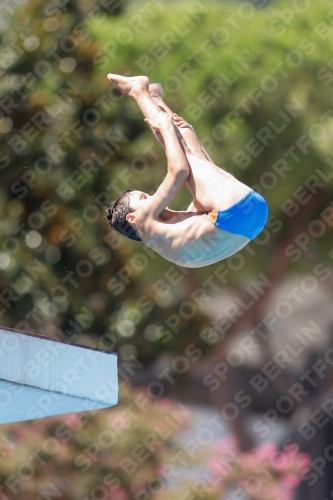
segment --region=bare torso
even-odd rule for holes
[[[245,246],[250,240],[242,235],[238,235],[227,232],[215,227],[213,223],[207,218],[208,211],[183,212],[166,209],[158,219],[147,222],[143,220],[137,222],[137,228],[144,244],[157,252],[166,259],[181,266],[190,268],[201,267],[217,262],[235,253]]]

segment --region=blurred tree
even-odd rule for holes
[[[202,289],[208,293],[220,293],[225,285],[233,286],[241,299],[247,291],[243,284],[267,279],[274,286],[287,271],[312,271],[314,264],[304,246],[295,244],[295,238],[308,231],[311,254],[326,262],[331,249],[329,207],[331,202],[332,174],[331,143],[332,135],[331,104],[332,68],[330,44],[329,0],[305,8],[281,0],[256,12],[255,4],[203,3],[136,3],[123,12],[117,2],[67,2],[57,3],[29,0],[13,13],[2,28],[1,45],[2,82],[0,100],[2,137],[0,164],[1,245],[0,264],[2,271],[0,320],[6,325],[87,342],[109,350],[120,346],[122,357],[147,363],[163,352],[172,352],[196,361],[214,344],[241,326],[241,321],[259,322],[268,294],[275,288],[271,285],[251,309],[227,328],[213,329],[203,304],[193,292]],[[263,233],[232,260],[197,270],[185,270],[174,266],[137,244],[110,233],[103,210],[120,191],[130,186],[152,192],[165,174],[165,158],[133,104],[111,90],[105,74],[110,70],[125,74],[143,73],[164,85],[168,103],[193,124],[215,161],[264,194],[268,201],[271,216]],[[174,206],[182,209],[191,199],[184,188]],[[79,481],[67,481],[64,487],[74,499]],[[226,352],[218,348],[208,362],[221,361]],[[77,446],[88,447],[92,438],[89,432]],[[128,436],[137,443],[136,431],[132,429]],[[130,380],[135,372],[122,372]],[[99,478],[86,488],[97,486]]]
[[[247,493],[253,493],[251,500],[274,500],[290,497],[302,474],[308,469],[309,458],[291,446],[281,453],[272,445],[265,445],[247,453],[240,454],[234,439],[218,443],[214,451],[209,445],[200,447],[194,452],[190,447],[188,454],[180,445],[179,437],[183,429],[190,425],[191,411],[183,405],[164,398],[154,401],[145,390],[134,390],[122,383],[120,403],[116,408],[40,419],[37,425],[27,422],[2,426],[0,455],[3,459],[0,470],[1,495],[12,500],[24,497],[28,500],[55,498],[65,498],[69,500],[158,500],[175,498],[175,494],[190,495],[206,500],[218,500],[232,483]],[[189,482],[182,477],[192,466],[199,465],[208,467],[201,479]]]
[[[269,8],[257,10],[249,5],[196,3],[137,5],[118,17],[118,3],[66,2],[60,6],[31,0],[14,13],[2,35],[3,84],[1,91],[2,167],[1,204],[3,219],[1,228],[2,248],[0,264],[4,272],[1,297],[3,324],[76,340],[78,335],[87,332],[99,336],[98,345],[104,348],[124,347],[123,352],[146,363],[165,350],[181,354],[189,342],[203,354],[211,342],[204,341],[205,331],[222,338],[213,328],[205,311],[205,303],[191,294],[198,289],[213,293],[228,284],[246,295],[243,284],[258,279],[260,271],[274,285],[286,270],[309,269],[306,259],[298,259],[297,248],[290,247],[298,233],[306,231],[310,220],[318,218],[329,202],[332,179],[330,153],[332,126],[329,114],[331,74],[329,68],[330,54],[322,21],[331,7],[328,1],[298,11],[291,9],[288,22],[280,13],[289,8],[287,2],[277,2]],[[165,171],[164,155],[132,103],[113,91],[105,77],[111,66],[114,73],[147,73],[152,81],[159,81],[164,85],[168,102],[193,124],[217,163],[263,193],[268,200],[270,212],[268,224],[259,237],[239,254],[237,267],[233,260],[196,270],[185,270],[172,265],[142,246],[110,233],[104,217],[104,208],[123,188],[136,187],[151,192],[160,183]],[[239,321],[259,318],[271,286],[255,305],[222,334],[227,335],[240,326]],[[316,238],[317,251],[327,254],[330,244],[326,231],[322,238]],[[189,195],[184,188],[174,205],[182,209],[190,201]],[[217,277],[224,265],[228,278]]]
[[[320,261],[328,262],[331,225],[328,221],[333,180],[331,151],[332,115],[330,100],[332,78],[330,49],[326,41],[332,30],[328,22],[322,21],[330,10],[330,2],[292,9],[287,2],[280,1],[265,9],[258,10],[248,5],[186,3],[173,6],[172,11],[165,7],[146,33],[132,31],[130,40],[105,53],[106,60],[96,61],[95,70],[103,76],[112,58],[112,72],[128,71],[132,74],[145,73],[154,81],[160,81],[165,89],[167,102],[193,125],[217,164],[225,168],[265,196],[269,205],[269,218],[265,230],[234,259],[228,259],[221,265],[189,271],[191,278],[197,277],[197,283],[186,286],[189,276],[184,277],[178,289],[183,285],[183,300],[188,299],[189,290],[201,287],[213,294],[227,284],[237,287],[240,298],[246,302],[250,295],[243,283],[251,282],[260,288],[265,281],[274,285],[267,286],[254,306],[214,334],[218,342],[249,322],[257,325],[271,292],[287,271],[312,271],[314,251]],[[107,43],[110,30],[116,26],[120,34],[131,24],[134,12],[129,10],[117,24],[112,19],[104,22],[96,29],[92,21],[88,24],[101,42]],[[149,192],[153,188],[155,180],[142,178],[139,188]],[[123,111],[135,119],[138,115],[133,105],[123,102]],[[297,243],[299,235],[305,232],[310,248]],[[207,363],[221,360],[222,346]],[[222,268],[225,273],[219,282],[216,273]],[[323,228],[315,235],[312,229],[316,224]],[[145,134],[147,144],[150,136],[148,129]],[[149,276],[151,266],[143,273]]]

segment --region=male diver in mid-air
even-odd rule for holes
[[[151,129],[165,150],[167,158],[167,175],[153,196],[138,190],[127,189],[115,200],[107,210],[107,218],[111,227],[129,238],[140,241],[160,254],[166,259],[181,266],[191,268],[212,264],[237,252],[260,233],[266,223],[268,212],[267,204],[262,196],[238,180],[234,176],[215,165],[197,137],[193,127],[169,109],[162,99],[162,86],[158,84],[149,85],[149,79],[144,76],[131,77],[109,74],[108,78],[115,88],[135,101],[138,105]],[[174,211],[167,207],[185,182],[194,199],[186,211]]]

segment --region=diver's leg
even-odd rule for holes
[[[187,181],[187,186],[193,196],[205,210],[213,209],[220,210],[226,210],[235,204],[251,191],[251,188],[237,180],[234,176],[208,161],[198,157],[193,153],[189,151],[186,155],[191,168]]]
[[[251,189],[247,186],[240,182],[233,176],[216,165],[211,159],[208,154],[204,149],[194,131],[187,127],[178,129],[182,135],[191,151],[186,153],[187,158],[190,166],[190,174],[186,181],[186,185],[194,198],[188,210],[207,210],[211,209],[222,210],[229,208],[243,198]],[[152,97],[160,107],[170,114],[174,114],[163,100],[163,89],[160,83],[156,83],[149,86],[149,92]]]
[[[149,80],[147,76],[126,77],[121,75],[111,74],[107,75],[109,81],[123,94],[129,97],[136,102],[144,116],[153,122],[156,120],[158,113],[163,111],[149,93]],[[188,149],[185,141],[179,131],[178,127],[175,127],[178,139],[185,153]],[[164,146],[162,137],[157,137],[160,142]],[[154,131],[152,132],[156,135]]]
[[[156,103],[151,97],[149,93],[149,79],[145,76],[127,77],[120,75],[112,74],[108,74],[107,77],[114,87],[118,89],[123,94],[134,100],[138,105],[144,116],[154,121],[161,110]]]
[[[206,151],[205,151],[196,134],[193,128],[189,128],[179,128],[180,133],[185,140],[189,149],[199,157],[205,160],[213,162]],[[167,105],[163,100],[163,89],[161,84],[157,83],[149,84],[149,92],[151,96],[160,108],[170,114],[174,116],[175,115],[171,109]]]
[[[178,132],[177,138],[183,147],[191,168],[186,184],[192,195],[201,205],[205,209],[212,209],[223,210],[230,207],[244,197],[250,190],[250,188],[236,180],[232,175],[224,171],[214,164],[196,155],[187,147],[186,142],[179,131],[178,127],[175,127]],[[149,94],[149,80],[146,76],[131,77],[109,74],[108,79],[119,91],[133,99],[138,105],[144,116],[154,121],[161,109],[157,103]]]

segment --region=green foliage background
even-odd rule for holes
[[[324,21],[331,7],[330,1],[315,2],[304,13],[293,9],[288,2],[278,1],[264,9],[242,10],[238,3],[134,3],[123,11],[103,11],[93,3],[68,1],[64,8],[30,0],[16,10],[2,39],[3,82],[1,92],[3,113],[1,124],[4,133],[2,143],[0,200],[2,217],[1,231],[2,247],[3,264],[1,322],[6,325],[112,348],[126,344],[127,353],[135,354],[146,364],[162,351],[183,352],[189,341],[207,351],[198,334],[211,324],[198,305],[192,317],[181,320],[178,333],[169,329],[164,322],[220,264],[183,273],[172,268],[180,277],[178,286],[162,297],[156,293],[156,282],[173,266],[158,256],[147,255],[139,244],[110,233],[103,210],[122,188],[133,187],[152,193],[166,173],[166,160],[134,103],[113,92],[106,78],[108,72],[136,75],[145,71],[152,82],[159,81],[166,87],[165,99],[172,108],[193,124],[217,164],[252,186],[257,186],[262,176],[330,108],[332,95],[332,42],[317,26]],[[261,189],[269,204],[270,220],[264,236],[269,243],[253,242],[254,258],[244,250],[245,267],[228,275],[229,286],[240,287],[271,267],[278,245],[297,229],[305,228],[330,202],[332,178],[320,189],[319,200],[312,210],[301,209],[302,219],[287,217],[280,205],[318,168],[328,176],[332,170],[326,159],[331,153],[332,119],[324,122],[325,134],[321,140],[311,141],[308,154],[299,153],[301,162],[288,158],[290,170],[283,179],[278,177],[273,189]],[[281,123],[281,109],[297,101],[296,117],[243,169],[233,160],[239,149],[270,121]],[[233,81],[218,98],[208,92],[207,108],[198,119],[194,111],[199,96],[217,78]],[[263,91],[257,106],[247,97],[254,88],[262,86],[273,73],[277,79],[276,91]],[[228,128],[228,137],[221,139],[226,114],[238,107],[240,123]],[[325,260],[330,247],[327,234],[314,242],[314,250]],[[34,249],[26,245],[25,234],[32,230],[39,232],[43,241]],[[191,200],[185,187],[171,206],[183,209]],[[125,266],[130,266],[133,274],[125,286],[117,274]],[[294,264],[289,261],[286,270],[309,269],[310,263],[302,259]],[[44,125],[37,126],[31,119],[44,112]],[[170,51],[165,41],[170,34],[177,38]],[[79,167],[93,165],[90,173],[82,177]],[[26,272],[38,258],[37,271]],[[243,98],[247,109],[238,105]],[[282,62],[283,71],[274,70]],[[32,128],[23,128],[28,121]]]
[[[1,69],[0,105],[1,157],[0,210],[1,324],[109,349],[121,348],[122,358],[136,357],[146,365],[162,352],[182,354],[188,345],[207,353],[208,347],[199,334],[211,324],[203,309],[190,297],[222,264],[194,270],[181,270],[135,243],[110,232],[103,209],[124,189],[131,186],[152,193],[166,173],[166,159],[133,102],[113,92],[105,76],[109,72],[133,75],[143,73],[164,85],[167,104],[193,124],[216,163],[250,185],[260,185],[269,205],[270,221],[262,235],[251,243],[255,256],[243,249],[244,268],[228,273],[228,286],[240,290],[261,272],[277,283],[286,272],[313,270],[313,260],[331,264],[330,232],[311,240],[310,251],[294,262],[285,255],[285,249],[331,203],[332,181],[330,158],[333,128],[331,117],[323,122],[324,133],[310,143],[307,155],[296,149],[301,161],[288,157],[289,170],[283,178],[272,176],[274,186],[262,182],[276,161],[331,108],[333,73],[330,1],[313,2],[308,10],[295,9],[295,2],[275,1],[265,8],[243,11],[239,3],[199,2],[130,3],[125,9],[116,2],[100,4],[84,0],[56,3],[32,0],[24,1],[1,21]],[[59,438],[59,454],[44,452],[33,482],[23,483],[26,498],[34,498],[53,482],[67,498],[83,498],[112,473],[121,481],[120,500],[133,497],[136,491],[158,476],[159,468],[177,448],[167,440],[131,480],[119,469],[119,459],[127,456],[156,423],[163,421],[170,409],[151,405],[148,419],[143,416],[128,423],[125,435],[110,449],[103,450],[85,478],[72,461],[98,439],[101,431],[108,427],[117,428],[116,420],[136,395],[127,387],[118,408],[88,416],[44,420],[37,429],[30,422],[6,427],[0,449],[3,462],[0,475],[3,482],[32,452],[43,448],[47,439]],[[286,105],[297,102],[296,117],[243,169],[234,161],[238,151],[270,122],[282,124]],[[328,178],[309,202],[302,204],[294,217],[289,217],[280,206],[311,176],[319,171]],[[248,96],[257,86],[259,90],[274,72],[278,84],[275,92],[263,91],[257,106]],[[167,320],[181,308],[187,299],[196,313],[181,319],[176,332]],[[171,206],[183,210],[191,200],[185,187]],[[209,89],[216,78],[225,83],[225,89],[218,98]],[[238,124],[227,127],[226,116],[238,108]],[[167,275],[180,283],[161,293],[160,280],[168,284]],[[127,285],[119,274],[128,265],[132,273]],[[117,482],[107,484],[115,500]],[[202,99],[208,104],[199,117]],[[175,37],[170,51],[165,42]],[[67,433],[55,434],[60,425]],[[222,294],[226,285],[218,283]]]

